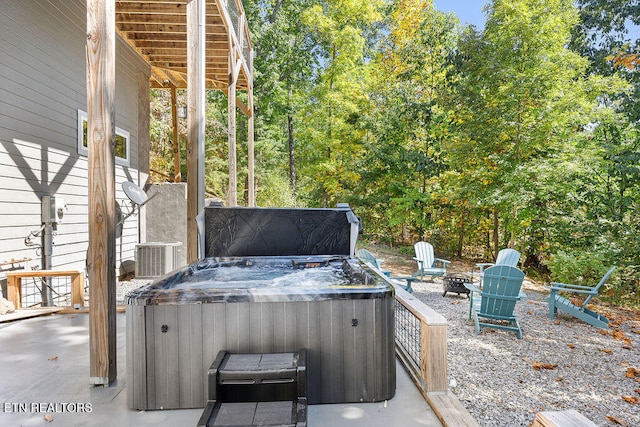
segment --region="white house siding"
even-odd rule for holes
[[[27,257],[32,259],[30,266],[41,266],[40,253],[25,244],[25,237],[41,227],[41,196],[48,195],[62,197],[68,206],[63,223],[59,224],[54,241],[52,265],[55,269],[84,269],[88,242],[88,158],[77,153],[78,110],[86,111],[85,45],[86,39],[86,5],[84,0],[54,0],[44,1],[0,0],[0,262]],[[128,180],[138,183],[138,83],[142,72],[148,81],[149,67],[123,40],[116,37],[116,126],[130,133],[129,166],[116,165],[116,200],[123,205],[126,198],[119,184]],[[134,246],[138,241],[138,217],[131,217],[125,224],[123,236],[116,240],[117,267],[123,260],[134,259]]]

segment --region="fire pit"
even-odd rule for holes
[[[463,293],[469,296],[470,291],[465,287],[465,283],[472,283],[472,279],[467,276],[463,275],[448,275],[443,278],[443,297],[446,296],[446,293],[449,292],[457,293],[459,295]]]

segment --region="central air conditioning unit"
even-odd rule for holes
[[[135,276],[142,279],[159,277],[180,267],[181,250],[182,242],[146,242],[148,243],[137,244],[135,250]]]

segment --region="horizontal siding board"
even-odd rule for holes
[[[32,266],[41,262],[34,248],[25,246],[24,237],[40,228],[40,197],[45,194],[54,194],[65,199],[68,209],[63,223],[59,224],[54,240],[53,255],[53,268],[84,268],[88,241],[88,158],[77,153],[77,110],[86,111],[86,3],[82,0],[54,0],[35,2],[7,0],[0,9],[0,84],[0,211],[0,260],[28,256],[34,259]],[[130,210],[120,185],[124,180],[137,182],[138,78],[140,72],[150,73],[148,64],[117,35],[116,44],[116,126],[130,133],[129,167],[116,166],[116,198],[125,214]],[[138,240],[138,216],[133,216],[124,223],[123,236],[116,240],[116,260],[133,259],[135,245]]]

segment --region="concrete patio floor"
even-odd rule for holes
[[[89,387],[89,355],[88,314],[54,315],[39,317],[0,324],[0,426],[40,426],[44,425],[73,426],[195,426],[203,409],[155,411],[128,410],[126,403],[125,314],[117,313],[117,342],[118,380],[110,387]],[[440,422],[400,364],[397,362],[397,388],[395,397],[387,402],[356,404],[310,405],[308,409],[308,426],[365,426],[369,427],[442,426]]]

